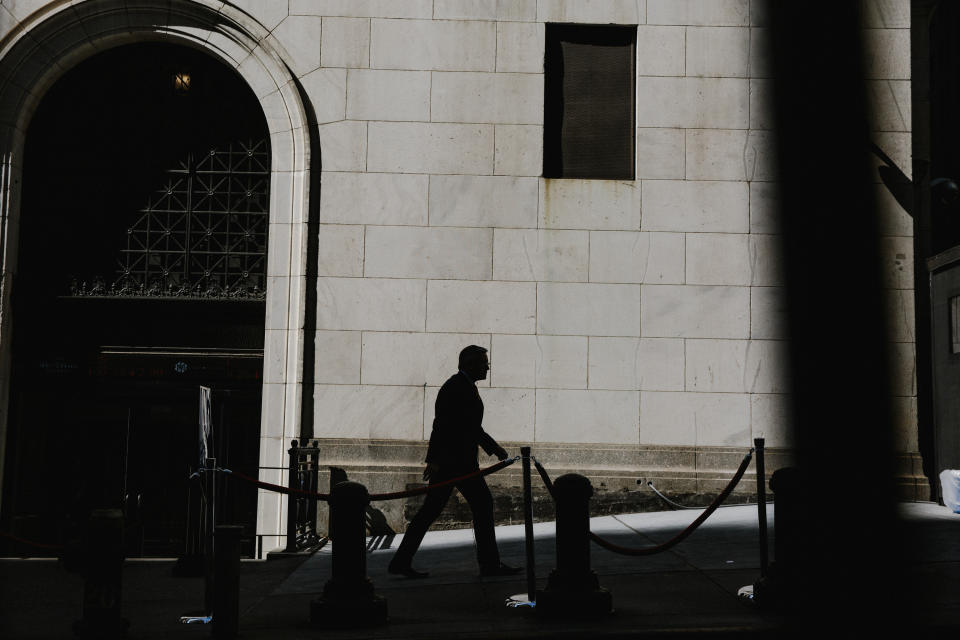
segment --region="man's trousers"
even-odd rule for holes
[[[432,489],[426,495],[425,501],[408,526],[397,551],[391,562],[391,566],[402,568],[410,566],[414,555],[419,547],[425,534],[432,523],[438,518],[450,497],[454,487],[458,489],[471,508],[478,561],[481,569],[498,567],[500,561],[494,533],[493,498],[483,476],[475,476],[463,481]],[[431,482],[439,482],[464,473],[439,473]]]

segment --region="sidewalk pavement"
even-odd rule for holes
[[[694,534],[668,552],[646,557],[624,557],[592,545],[592,563],[602,586],[613,592],[614,614],[595,620],[549,620],[527,609],[506,608],[507,597],[526,592],[525,576],[478,578],[471,530],[429,532],[414,560],[415,568],[431,571],[429,579],[411,580],[387,575],[386,566],[401,537],[397,536],[389,547],[368,553],[368,574],[380,595],[388,600],[389,620],[386,625],[349,630],[316,629],[309,624],[309,602],[318,596],[330,574],[332,551],[330,545],[309,557],[242,563],[240,638],[251,640],[282,638],[286,640],[322,638],[420,639],[456,636],[463,639],[574,637],[639,638],[693,635],[775,637],[781,629],[781,619],[738,598],[737,590],[760,577],[756,505],[719,508]],[[960,515],[932,503],[906,503],[901,509],[912,533],[911,580],[904,593],[917,599],[922,629],[937,633],[960,628]],[[0,637],[13,639],[70,638],[70,623],[80,615],[80,579],[50,560],[0,560]],[[178,624],[179,615],[202,606],[203,580],[171,577],[171,561],[128,561],[125,566],[123,611],[130,624],[129,639],[210,637],[210,626]],[[592,518],[591,531],[625,546],[648,546],[668,540],[695,518],[699,511],[673,511]],[[537,583],[542,589],[554,564],[554,522],[535,524]],[[525,557],[522,525],[497,527],[497,537],[504,562],[521,566]],[[767,507],[772,534],[773,508]]]

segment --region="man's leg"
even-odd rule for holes
[[[500,566],[500,560],[494,532],[493,500],[491,493],[483,477],[475,477],[456,484],[458,489],[468,503],[472,512],[478,562],[482,571],[486,569],[492,569]]]
[[[430,490],[426,495],[425,501],[408,526],[404,534],[398,549],[390,563],[390,571],[403,570],[411,567],[413,557],[420,545],[425,534],[430,526],[441,513],[452,492],[453,486],[447,485]]]

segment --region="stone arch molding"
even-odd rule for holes
[[[26,129],[42,97],[59,77],[81,61],[101,51],[124,44],[148,41],[163,41],[199,48],[234,68],[257,96],[265,115],[272,142],[265,333],[263,405],[261,424],[261,467],[285,467],[283,442],[299,434],[300,381],[302,365],[309,155],[309,131],[305,106],[279,45],[260,22],[230,3],[208,0],[3,0],[0,10],[0,261],[0,453],[5,445],[10,372],[10,338],[15,322],[10,308],[11,290],[16,282],[22,163]],[[270,494],[261,494],[258,504],[258,533],[282,534],[284,503]],[[265,468],[260,475],[271,482],[284,480]],[[4,456],[0,454],[0,479],[2,484]]]

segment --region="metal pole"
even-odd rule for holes
[[[522,462],[524,514],[525,530],[526,570],[527,592],[527,601],[536,602],[536,587],[534,541],[532,505],[531,466],[530,459],[531,447],[521,447]]]
[[[761,578],[767,576],[768,564],[768,537],[766,511],[766,495],[765,491],[766,485],[765,474],[764,447],[765,439],[761,437],[754,439],[755,451],[755,458],[757,482],[759,538],[761,557]]]
[[[294,554],[297,550],[297,499],[292,492],[287,494],[287,541],[285,552]],[[288,451],[289,460],[288,465],[288,488],[292,489],[296,488],[296,484],[298,465],[298,441],[294,439],[291,443],[291,447]]]
[[[214,567],[215,542],[214,537],[216,498],[216,484],[215,480],[216,458],[205,458],[203,480],[205,486],[204,495],[205,500],[204,521],[204,566],[205,586],[204,613],[209,615],[212,611],[214,596],[214,579],[213,575]]]

